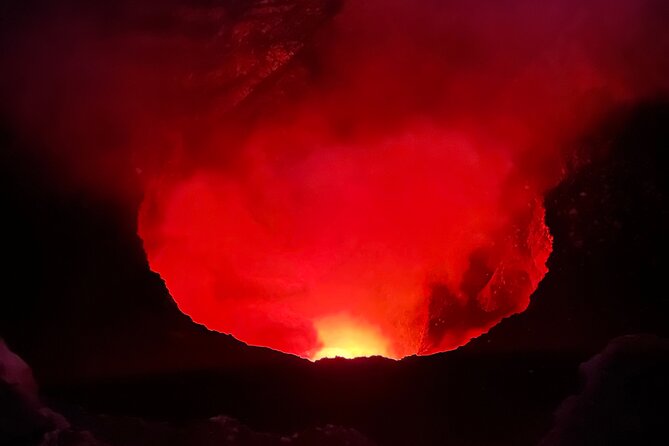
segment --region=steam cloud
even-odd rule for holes
[[[122,20],[103,36],[87,27],[97,18],[62,15],[54,29],[68,28],[74,37],[55,33],[59,47],[45,91],[27,91],[25,76],[3,83],[17,126],[57,147],[67,147],[68,166],[92,188],[109,187],[100,172],[120,156],[130,156],[141,169],[146,188],[138,226],[152,268],[162,275],[180,308],[194,320],[248,342],[312,358],[380,354],[391,358],[453,349],[489,329],[503,317],[523,310],[544,274],[552,241],[543,220],[543,195],[562,178],[582,136],[610,110],[666,91],[669,41],[665,27],[668,6],[661,1],[449,1],[371,0],[347,2],[335,17],[327,2],[297,1],[291,10],[250,6],[238,13],[231,7],[201,9],[179,2],[161,7],[169,19],[148,34],[143,20],[147,11],[129,4],[120,8]],[[95,82],[65,91],[53,85],[70,85],[69,72],[80,74],[82,61],[96,61],[84,78]],[[41,111],[55,105],[69,109],[54,124]],[[99,142],[111,140],[119,151],[91,149]],[[19,41],[34,50],[33,36]]]

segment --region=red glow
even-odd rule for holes
[[[55,187],[133,203],[137,186],[128,171],[134,166],[146,188],[138,226],[152,270],[161,273],[180,308],[197,322],[248,342],[308,357],[425,354],[451,349],[486,331],[504,317],[525,310],[531,294],[544,275],[552,243],[544,222],[543,197],[565,174],[574,147],[607,112],[667,93],[669,66],[666,0],[346,0],[344,10],[332,20],[329,0],[266,2],[111,2],[103,8],[52,2],[42,11],[21,8],[21,22],[7,24],[0,62],[6,69],[0,77],[0,113],[20,139],[51,167]]]
[[[305,77],[301,95],[283,97],[241,137],[212,126],[200,137],[207,153],[226,152],[225,160],[212,156],[186,172],[169,170],[149,183],[138,226],[152,268],[160,273],[181,309],[195,321],[254,345],[261,345],[309,358],[381,355],[394,358],[449,350],[485,332],[504,317],[524,310],[545,273],[552,240],[544,223],[543,194],[560,179],[569,143],[611,104],[639,95],[623,75],[611,69],[607,54],[586,57],[588,45],[601,39],[612,44],[620,37],[602,31],[594,35],[571,8],[539,8],[532,2],[519,2],[518,12],[491,5],[480,11],[464,2],[427,2],[419,8],[406,1],[378,2],[351,2],[332,27],[316,40],[315,75]]]
[[[275,134],[253,142],[241,167],[231,176],[205,170],[166,188],[164,184],[149,190],[148,200],[159,196],[162,216],[156,227],[140,226],[152,267],[161,273],[183,311],[213,329],[228,332],[251,344],[267,346],[308,357],[322,356],[324,351],[358,351],[349,344],[360,343],[358,355],[380,354],[392,357],[455,347],[494,324],[500,317],[524,309],[535,286],[543,276],[550,245],[538,197],[523,197],[523,209],[508,209],[503,191],[514,169],[503,153],[487,153],[462,137],[429,129],[419,129],[373,143],[324,146],[296,159],[270,162]],[[440,333],[437,346],[428,337],[431,318],[442,318],[441,299],[457,307],[466,307],[472,299],[481,310],[480,321],[460,321],[453,330]],[[450,290],[448,296],[435,297],[433,288],[442,286]]]
[[[450,350],[485,332],[504,317],[524,310],[546,270],[552,240],[544,223],[543,194],[562,177],[571,140],[594,122],[608,106],[636,97],[654,84],[628,80],[626,71],[618,69],[616,57],[600,49],[601,41],[622,47],[625,39],[603,25],[593,32],[596,14],[583,19],[569,2],[557,2],[550,8],[523,1],[511,12],[502,6],[471,7],[467,2],[426,2],[420,7],[406,1],[380,2],[352,2],[316,43],[318,75],[305,77],[299,97],[285,97],[243,137],[234,140],[236,155],[176,174],[169,172],[148,184],[139,227],[152,268],[161,274],[181,309],[196,321],[253,345],[261,345],[309,358],[380,355],[393,358]],[[226,151],[231,135],[213,125],[205,134],[204,152]],[[637,13],[631,3],[620,7],[618,14]]]

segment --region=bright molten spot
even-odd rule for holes
[[[379,330],[372,326],[343,315],[339,315],[321,319],[315,323],[318,336],[322,346],[310,359],[314,360],[337,357],[348,358],[367,357],[375,355],[390,357],[388,342]]]

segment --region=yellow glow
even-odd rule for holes
[[[346,315],[335,315],[318,320],[315,325],[322,348],[315,353],[311,359],[316,360],[323,358],[341,357],[346,358],[366,357],[376,355],[391,357],[388,346],[388,342],[377,328],[363,322],[354,320]]]

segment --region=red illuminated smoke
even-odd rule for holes
[[[242,138],[211,125],[201,137],[208,151],[229,153],[180,173],[169,170],[149,182],[139,227],[152,268],[161,274],[181,309],[196,321],[245,341],[308,357],[380,355],[397,358],[452,349],[488,330],[502,318],[525,309],[534,290],[545,274],[552,241],[544,222],[543,196],[561,177],[569,146],[607,110],[662,86],[654,72],[641,73],[622,62],[621,55],[644,42],[650,2],[592,2],[588,7],[569,1],[455,2],[353,1],[317,38],[308,57],[294,62],[302,68],[301,93],[280,95],[281,80],[272,88],[278,98]]]
[[[38,56],[21,60],[27,74],[3,85],[3,94],[21,106],[17,121],[30,133],[72,155],[74,165],[94,181],[117,153],[110,150],[100,162],[90,149],[109,139],[97,123],[106,122],[140,159],[160,160],[149,171],[138,227],[152,268],[161,274],[180,308],[197,322],[245,341],[308,357],[380,355],[396,358],[451,349],[486,331],[504,317],[524,310],[546,269],[552,241],[544,223],[543,195],[563,177],[564,162],[575,142],[609,109],[661,91],[665,85],[667,41],[661,1],[455,1],[351,0],[330,24],[322,27],[309,46],[293,40],[289,24],[273,25],[271,16],[261,27],[237,26],[229,39],[245,43],[232,47],[197,41],[199,34],[147,36],[132,28],[97,33],[62,16],[63,29],[49,30],[54,39],[28,39],[20,44],[28,48],[62,40],[62,51],[45,51],[42,70]],[[19,80],[47,72],[52,85],[73,87],[23,91]],[[233,15],[188,12],[182,20],[234,23]],[[207,87],[226,73],[239,74],[235,83]],[[54,123],[45,104],[67,109]],[[189,67],[205,67],[209,73],[200,84]],[[174,95],[173,78],[195,87]],[[289,13],[276,12],[277,17],[300,17],[305,0]],[[75,80],[83,59],[88,60],[85,83]],[[282,28],[282,46],[266,44]],[[292,58],[291,64],[273,74],[277,63]],[[273,72],[261,84],[251,75]],[[130,2],[124,12],[135,18]]]
[[[514,174],[513,161],[503,150],[497,152],[459,135],[425,125],[414,129],[405,128],[382,139],[344,143],[319,138],[309,141],[299,155],[286,156],[272,151],[279,136],[267,128],[248,145],[236,170],[230,173],[208,168],[173,184],[157,183],[148,189],[147,200],[161,215],[154,221],[142,213],[140,230],[153,268],[161,273],[182,310],[214,330],[229,332],[251,344],[264,345],[305,356],[381,354],[394,357],[455,347],[490,327],[503,316],[525,309],[530,295],[546,271],[544,264],[550,250],[550,239],[543,221],[543,210],[538,192],[522,189],[521,203],[513,203],[505,195]],[[300,125],[283,131],[300,133]]]

